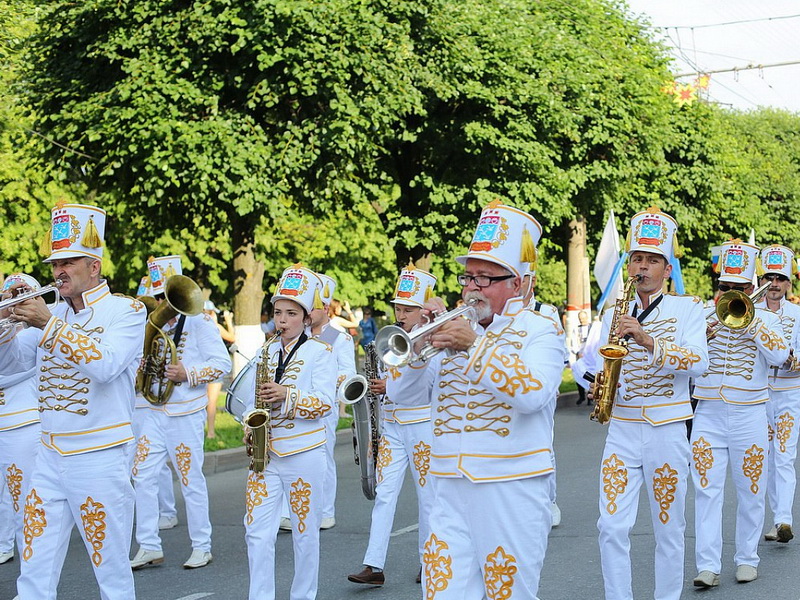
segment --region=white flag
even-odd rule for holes
[[[753,246],[756,246],[755,235],[754,229],[752,227],[749,236],[748,243]],[[758,274],[754,271],[752,282],[755,287],[758,287]]]
[[[605,226],[601,241],[595,259],[595,263],[593,271],[594,275],[602,293],[607,287],[620,256],[620,251],[619,236],[613,211],[611,211]],[[622,272],[620,271],[616,283],[612,288],[608,297],[607,302],[612,302],[621,295],[623,288]]]

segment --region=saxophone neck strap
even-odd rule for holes
[[[297,341],[291,350],[285,358],[282,358],[283,353],[280,349],[279,354],[278,364],[274,378],[275,383],[279,383],[283,375],[286,368],[299,348],[308,338],[307,334],[304,331],[299,337]]]
[[[644,322],[644,321],[660,303],[665,295],[662,294],[655,300],[643,311],[637,317],[638,309],[638,305],[635,305],[632,314],[633,317],[637,318],[640,324]]]

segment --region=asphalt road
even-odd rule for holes
[[[605,427],[589,422],[586,406],[576,407],[572,397],[560,398],[556,419],[555,443],[558,465],[558,502],[563,514],[562,525],[552,531],[539,594],[541,600],[601,600],[603,596],[596,524],[598,512],[598,471]],[[386,568],[387,584],[382,588],[370,588],[347,582],[346,574],[359,571],[368,536],[371,503],[361,495],[357,469],[353,463],[349,434],[340,435],[336,453],[340,476],[337,503],[337,527],[321,533],[322,547],[319,600],[415,600],[421,598],[420,587],[413,582],[417,572],[416,548],[417,532],[416,502],[411,481],[407,480],[398,507]],[[188,572],[180,567],[191,551],[181,505],[181,521],[177,528],[162,532],[165,560],[164,565],[135,573],[138,600],[241,600],[247,597],[248,575],[243,525],[245,468],[239,467],[208,476],[214,532],[214,562],[206,568]],[[688,501],[684,600],[800,600],[800,537],[788,544],[761,543],[759,579],[749,584],[737,584],[734,578],[733,551],[733,490],[729,484],[726,494],[724,563],[720,587],[699,592],[690,584],[694,574],[693,494],[691,486]],[[99,596],[83,545],[74,533],[61,578],[58,600],[96,600]],[[637,599],[653,598],[653,536],[646,504],[641,505],[639,521],[633,531],[632,544],[634,594]],[[278,537],[277,599],[287,599],[293,573],[291,535],[283,533]],[[0,600],[11,600],[15,594],[14,582],[20,565],[17,559],[0,567]]]

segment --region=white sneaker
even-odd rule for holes
[[[291,531],[292,529],[291,521],[289,517],[282,517],[280,521],[279,530],[284,531]]]
[[[178,520],[177,516],[168,517],[166,516],[160,516],[158,522],[158,530],[165,530],[174,528],[178,524]]]
[[[332,528],[336,525],[335,517],[326,517],[321,520],[320,530],[326,530]]]
[[[130,563],[132,570],[137,570],[147,566],[153,566],[158,565],[164,562],[164,558],[163,551],[159,550],[147,550],[140,548]]]
[[[777,526],[773,526],[768,532],[764,534],[764,539],[767,541],[776,541],[778,538],[777,530]]]
[[[3,564],[12,561],[14,557],[14,551],[13,546],[10,551],[6,552],[0,552],[0,564]]]
[[[188,560],[183,564],[183,568],[188,569],[202,568],[212,562],[213,558],[211,552],[205,552],[200,550],[194,549]]]
[[[703,570],[696,575],[693,581],[693,585],[696,587],[700,587],[705,588],[714,587],[719,585],[719,575],[708,570]]]
[[[551,505],[552,527],[554,528],[559,526],[561,522],[561,513],[560,509],[555,501]]]
[[[757,578],[757,568],[750,565],[738,565],[736,571],[736,578],[737,582],[741,583],[745,583],[753,581]]]

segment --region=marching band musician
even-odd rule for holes
[[[321,281],[315,273],[297,264],[284,271],[271,300],[274,310],[273,317],[280,336],[263,349],[262,359],[267,361],[269,380],[253,391],[253,399],[257,393],[261,400],[271,405],[271,424],[267,443],[268,463],[262,472],[250,471],[246,489],[246,513],[244,518],[250,575],[249,600],[275,600],[275,546],[284,495],[288,498],[291,511],[295,572],[290,595],[291,600],[313,600],[317,594],[320,550],[319,535],[324,500],[326,427],[323,419],[333,409],[337,372],[337,365],[331,346],[320,339],[309,337],[305,331],[310,324],[309,314],[313,308],[321,308]]]
[[[145,310],[139,301],[112,295],[101,273],[106,212],[97,207],[59,202],[53,210],[50,238],[41,248],[50,252],[46,261],[52,265],[54,278],[61,280],[60,293],[64,300],[50,311],[41,297],[32,298],[10,308],[12,317],[31,326],[23,331],[13,328],[0,335],[0,372],[6,375],[35,367],[38,376],[38,400],[42,431],[42,441],[24,502],[25,520],[20,578],[17,582],[19,600],[55,600],[60,572],[73,525],[78,524],[103,600],[133,600],[135,596],[133,578],[127,557],[132,528],[134,495],[129,476],[126,445],[133,441],[131,426],[134,380],[143,342]]]
[[[563,341],[561,328],[550,320],[525,308],[520,290],[526,262],[535,262],[535,244],[541,236],[541,225],[527,213],[495,201],[484,208],[467,254],[456,259],[466,270],[458,278],[464,302],[476,302],[477,332],[465,318],[448,320],[429,336],[434,347],[452,349],[453,356],[436,356],[431,413],[433,435],[429,476],[433,478],[435,498],[429,519],[431,532],[424,548],[423,589],[425,598],[441,600],[487,597],[512,597],[516,600],[535,599],[551,524],[550,480],[553,476],[551,419],[548,415],[563,372]],[[435,297],[424,305],[432,313],[444,310],[444,303]]]
[[[28,369],[14,374],[0,374],[0,484],[5,489],[4,502],[8,501],[8,513],[3,512],[1,519],[7,516],[10,539],[0,539],[0,565],[14,557],[14,539],[21,557],[24,543],[23,530],[23,511],[29,483],[40,444],[41,432],[38,405],[37,379],[35,366],[32,361]],[[6,277],[1,290],[6,293],[12,286],[21,286],[32,291],[40,290],[39,282],[28,274],[18,273]],[[39,330],[31,329],[16,335],[28,337],[33,348],[41,335]],[[6,327],[22,327],[8,321]],[[9,543],[7,553],[2,546]],[[5,532],[5,522],[1,527]]]
[[[696,380],[694,395],[698,400],[691,435],[693,464],[692,473],[695,491],[696,553],[697,574],[693,584],[698,587],[718,586],[721,568],[723,495],[727,469],[729,462],[737,495],[735,551],[736,580],[741,583],[756,580],[759,560],[757,548],[765,513],[765,494],[767,483],[764,473],[768,441],[766,403],[769,399],[768,386],[769,366],[784,364],[790,354],[778,315],[762,307],[755,307],[753,322],[739,330],[722,326],[709,341],[709,366],[704,375]],[[757,247],[733,239],[722,245],[718,267],[720,292],[734,289],[748,294],[752,292],[759,251]]]
[[[129,565],[134,570],[162,563],[164,559],[159,531],[159,482],[168,457],[178,474],[187,512],[187,524],[192,547],[192,553],[182,566],[187,569],[202,568],[212,561],[208,492],[205,477],[202,471],[204,459],[204,428],[206,420],[206,385],[223,377],[231,368],[231,361],[216,324],[208,315],[201,313],[193,316],[180,315],[169,320],[162,327],[164,334],[174,341],[178,363],[166,365],[161,381],[153,381],[151,392],[170,381],[174,383],[171,394],[165,403],[155,405],[140,396],[137,402],[146,404],[146,413],[137,442],[132,472],[136,496],[136,539],[140,547]],[[148,260],[153,296],[163,302],[166,283],[170,276],[182,274],[180,255],[157,257]]]
[[[412,362],[404,366],[388,368],[388,378],[369,382],[373,392],[384,396],[382,432],[379,448],[376,477],[377,482],[375,503],[372,512],[369,542],[363,561],[364,569],[359,573],[348,575],[348,580],[358,584],[381,585],[385,582],[384,568],[395,511],[407,468],[411,468],[418,502],[419,520],[419,559],[421,564],[424,544],[429,534],[429,516],[433,500],[433,481],[429,475],[431,442],[432,433],[430,423],[431,414],[430,381],[426,373],[427,365]],[[422,308],[426,299],[431,297],[437,279],[433,275],[410,264],[400,272],[392,301],[398,326],[410,333],[422,320]],[[416,582],[421,582],[421,570]]]
[[[629,354],[622,361],[618,390],[605,390],[615,400],[603,454],[601,467],[598,530],[606,600],[632,600],[630,545],[630,532],[635,524],[642,484],[647,484],[655,542],[655,598],[659,600],[680,599],[683,584],[685,505],[690,455],[685,421],[692,418],[688,378],[701,375],[709,365],[702,303],[698,297],[663,295],[663,286],[673,270],[669,260],[677,250],[677,222],[669,215],[653,207],[632,217],[629,240],[627,273],[630,277],[639,276],[634,299],[629,303],[622,298],[616,308],[605,312],[600,337],[602,343],[609,338],[612,322],[618,321],[617,336],[628,341]]]
[[[769,401],[766,405],[769,426],[768,433],[769,438],[767,499],[774,515],[774,527],[764,535],[766,540],[785,543],[793,539],[792,522],[792,509],[796,483],[795,461],[797,452],[798,434],[792,430],[800,417],[800,371],[787,369],[782,366],[773,366],[769,378]],[[794,252],[785,246],[774,244],[763,249],[760,256],[762,266],[765,272],[760,281],[761,285],[770,282],[770,286],[760,306],[774,312],[779,316],[784,337],[794,356],[800,355],[800,307],[786,300],[786,294],[792,289],[791,277],[797,273]]]

